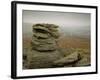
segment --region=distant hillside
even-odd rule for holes
[[[58,41],[58,43],[59,47],[64,48],[77,48],[90,49],[90,39],[82,38],[76,37],[72,36],[74,37],[61,37]]]

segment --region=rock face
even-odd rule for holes
[[[33,32],[32,40],[31,45],[32,48],[31,51],[28,52],[27,59],[27,66],[25,65],[27,69],[43,68],[47,68],[60,67],[78,66],[86,66],[90,65],[90,58],[86,57],[88,56],[83,56],[80,52],[76,51],[70,53],[69,54],[67,50],[60,49],[57,44],[57,40],[59,37],[59,32],[58,30],[59,26],[52,24],[36,24],[32,26]]]

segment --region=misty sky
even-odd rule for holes
[[[35,11],[27,10],[23,10],[23,22],[28,23],[52,23],[61,25],[74,26],[89,26],[90,24],[90,14],[88,13],[75,13],[61,12],[52,12],[48,11],[50,12],[42,11]]]
[[[88,32],[89,34],[90,30],[90,16],[92,16],[88,13],[79,13],[65,12],[59,12],[45,11],[35,11],[31,10],[33,11],[29,10],[23,10],[23,15],[22,13],[23,18],[22,22],[23,20],[23,24],[24,26],[22,27],[27,27],[26,30],[23,28],[26,32],[27,29],[29,29],[29,27],[25,25],[26,23],[30,24],[43,23],[55,24],[59,26],[60,26],[61,29],[66,30],[64,29],[71,30],[78,30],[76,29],[85,30],[83,31],[88,30],[85,32]],[[31,29],[31,26],[30,27]]]

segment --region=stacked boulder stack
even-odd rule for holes
[[[57,44],[57,40],[59,37],[58,26],[53,24],[36,24],[32,26],[33,30],[32,30],[33,32],[32,41],[31,43],[32,51],[28,56],[28,68],[43,68],[54,67],[53,62],[56,60],[60,59],[62,56],[62,54],[56,49],[58,48]]]

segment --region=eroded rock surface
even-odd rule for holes
[[[58,26],[51,24],[36,24],[34,25],[33,26],[33,32],[32,43],[32,47],[34,50],[41,51],[49,51],[56,50],[57,49],[56,40],[59,36],[58,30]]]

